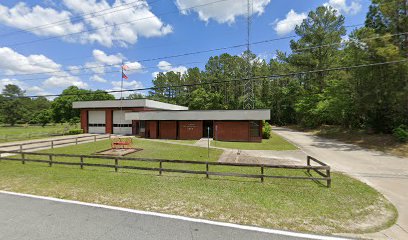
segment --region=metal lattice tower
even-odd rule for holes
[[[247,0],[247,38],[246,61],[246,80],[244,81],[243,92],[244,99],[243,104],[243,109],[254,109],[255,105],[254,85],[252,77],[251,57],[250,54],[250,42],[252,18],[253,6],[253,0]]]

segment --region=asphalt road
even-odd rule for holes
[[[175,239],[179,240],[190,239],[233,240],[243,240],[272,239],[276,240],[321,239],[325,238],[307,235],[300,237],[289,233],[284,235],[278,233],[262,232],[234,227],[217,225],[206,223],[146,214],[139,214],[131,212],[64,202],[0,193],[0,239],[9,240],[48,240],[63,240],[72,239],[103,240],[112,239],[116,240],[133,239],[153,240]]]

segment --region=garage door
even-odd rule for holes
[[[125,111],[114,111],[113,114],[113,133],[115,134],[128,135],[132,135],[132,121],[130,120],[125,120]]]
[[[88,116],[88,132],[91,133],[97,134],[101,134],[105,133],[105,123],[106,125],[105,111],[89,111]]]

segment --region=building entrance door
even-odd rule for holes
[[[206,138],[213,138],[213,121],[203,121],[203,137]]]

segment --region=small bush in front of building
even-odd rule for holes
[[[65,134],[69,135],[73,135],[82,134],[83,133],[83,129],[72,129],[70,130]]]
[[[263,139],[270,139],[271,135],[272,128],[270,124],[268,122],[264,122],[262,130],[262,135]]]
[[[398,141],[403,142],[407,142],[408,140],[408,127],[404,125],[400,125],[400,126],[394,129],[393,132],[394,137],[398,139]]]

